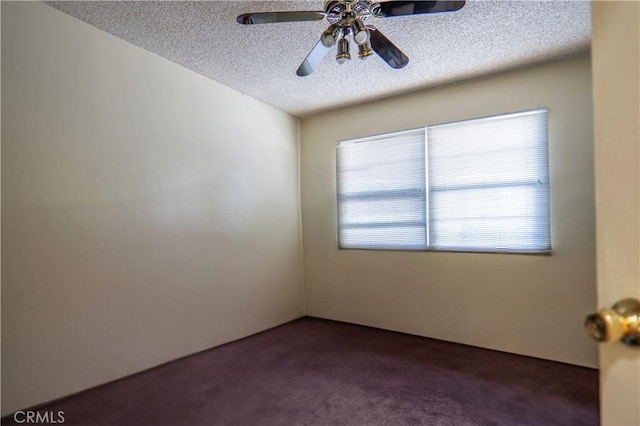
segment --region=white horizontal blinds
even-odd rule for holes
[[[338,198],[339,248],[390,249],[426,249],[425,173],[424,129],[415,130],[338,143],[337,148],[337,188]]]
[[[429,244],[431,248],[450,250],[525,251],[550,251],[549,184],[547,130],[547,109],[538,109],[525,112],[427,127],[427,136],[429,196]]]

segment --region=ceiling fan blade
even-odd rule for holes
[[[409,59],[403,52],[381,33],[378,29],[371,25],[366,25],[370,33],[370,40],[372,49],[391,67],[395,69],[399,69],[404,67],[408,64]]]
[[[402,16],[424,14],[455,11],[459,10],[465,5],[465,1],[447,1],[443,0],[435,1],[424,1],[418,0],[414,1],[392,0],[390,1],[380,2],[372,4],[371,9],[372,14],[378,18],[382,18]]]
[[[331,48],[332,47],[327,47],[320,41],[318,41],[297,70],[296,74],[301,77],[310,75],[314,71]]]
[[[237,22],[244,25],[259,24],[286,22],[309,21],[316,21],[324,19],[326,16],[326,12],[314,11],[287,11],[283,12],[248,13],[239,15],[237,18]]]

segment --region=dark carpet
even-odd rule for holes
[[[101,386],[38,408],[40,412],[64,411],[64,425],[394,425],[595,425],[599,423],[597,370],[343,323],[312,318],[303,318],[256,335],[184,358],[138,374]],[[6,416],[1,424],[13,424],[13,416]]]

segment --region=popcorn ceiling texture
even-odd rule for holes
[[[376,55],[362,61],[358,59],[355,44],[351,46],[352,60],[343,65],[336,64],[334,51],[330,51],[314,73],[306,77],[296,77],[296,70],[328,25],[326,21],[281,23],[246,26],[238,24],[234,18],[241,13],[266,11],[323,10],[321,1],[223,1],[165,2],[147,1],[125,2],[115,1],[45,2],[51,6],[113,35],[293,115],[302,117],[327,110],[472,78],[589,52],[591,32],[590,1],[469,1],[460,12],[369,20],[410,58],[409,65],[402,70],[393,70]]]

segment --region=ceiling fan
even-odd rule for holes
[[[352,37],[359,50],[358,56],[364,60],[376,52],[391,68],[398,69],[405,67],[408,63],[408,57],[373,25],[367,21],[369,17],[382,18],[457,11],[465,5],[465,1],[451,1],[439,0],[435,1],[417,0],[412,1],[396,0],[378,1],[360,0],[324,0],[324,11],[292,11],[249,13],[242,14],[237,17],[237,22],[244,25],[291,22],[328,20],[329,25],[297,70],[297,76],[307,76],[315,70],[330,49],[337,44],[336,61],[341,64],[347,62],[351,57],[349,50],[350,41]]]

